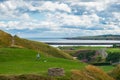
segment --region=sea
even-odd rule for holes
[[[94,42],[99,43],[120,43],[120,40],[73,40],[60,38],[29,38],[29,40],[32,40],[45,43],[52,42],[59,43],[63,42],[61,43],[65,42],[63,43],[80,43],[78,42],[83,43],[89,43],[87,42],[92,43],[96,43]],[[64,45],[60,44],[62,45],[49,45],[54,47],[65,46],[102,46],[109,47],[113,45]]]

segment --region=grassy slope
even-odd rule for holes
[[[59,57],[62,58],[73,59],[70,55],[56,48],[50,46],[46,44],[40,42],[32,41],[26,39],[22,39],[16,36],[14,37],[15,41],[15,45],[18,45],[26,48],[35,50],[39,52],[40,51],[49,56]]]
[[[81,71],[82,70],[76,70],[72,71],[73,75],[72,76],[72,80],[116,80],[114,79],[107,74],[105,72],[98,68],[94,66],[89,65],[85,67],[85,69]]]
[[[65,69],[66,73],[71,73],[69,72],[73,69],[80,69],[84,68],[84,67],[86,64],[70,60],[61,58],[49,57],[47,57],[41,53],[41,57],[40,61],[36,61],[36,54],[38,53],[32,50],[27,49],[13,48],[0,48],[0,74],[30,74],[28,73],[33,74],[41,74],[45,75],[47,72],[48,68],[55,67],[61,67]],[[43,61],[47,60],[46,61],[46,62]]]
[[[70,55],[62,51],[48,45],[40,42],[32,41],[26,39],[22,39],[16,36],[14,37],[15,45],[17,46],[26,48],[34,50],[41,52],[42,52],[47,55],[57,57],[69,59],[73,59]],[[9,34],[5,32],[0,30],[0,47],[7,47],[11,46],[12,40],[12,36]]]

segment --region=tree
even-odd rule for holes
[[[117,44],[113,44],[113,48],[116,48],[117,46]]]
[[[109,53],[106,59],[106,61],[108,61],[114,63],[119,62],[120,57],[120,53],[114,52],[113,53]]]

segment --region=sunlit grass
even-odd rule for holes
[[[55,67],[57,67],[64,68],[67,74],[70,73],[71,70],[74,69],[80,69],[84,68],[84,67],[86,64],[76,61],[65,59],[52,57],[48,57],[44,55],[41,52],[41,55],[39,56],[41,56],[39,61],[36,60],[36,54],[38,53],[32,50],[27,49],[11,48],[0,48],[0,74],[29,74],[33,73],[36,74],[47,74],[47,72],[48,68]]]

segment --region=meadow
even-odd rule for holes
[[[16,48],[0,48],[0,74],[10,75],[15,74],[44,74],[42,75],[46,74],[47,76],[47,72],[48,68],[57,67],[66,69],[65,70],[66,74],[69,74],[72,69],[83,69],[87,64],[80,62],[66,59],[53,57],[47,56],[42,54],[44,53],[40,52],[40,59],[39,61],[37,60],[36,59],[37,52],[33,50],[26,49]]]
[[[37,52],[33,50],[28,49],[14,48],[0,48],[0,74],[10,75],[15,74],[36,74],[47,75],[47,72],[48,68],[57,67],[66,69],[65,70],[66,74],[70,74],[71,70],[76,69],[80,70],[85,68],[84,67],[88,64],[83,63],[79,61],[70,60],[61,58],[52,57],[44,55],[42,54],[44,53],[40,52],[40,60],[36,60],[36,58]],[[114,68],[113,66],[100,66],[100,68],[106,72],[108,72]]]

